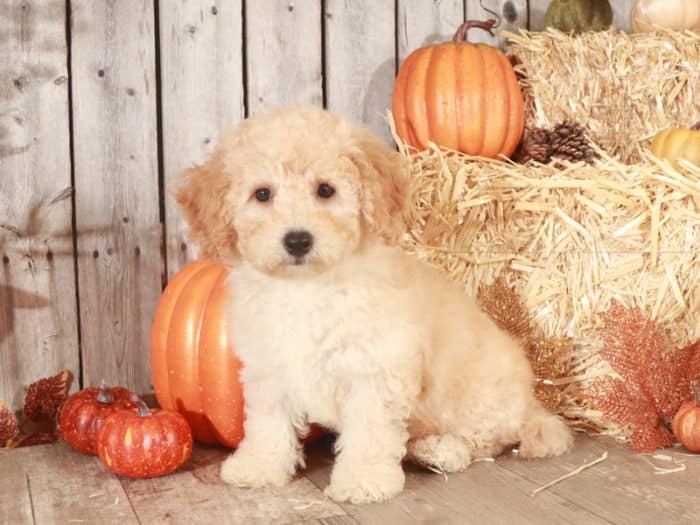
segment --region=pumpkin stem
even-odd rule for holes
[[[696,405],[696,406],[700,407],[700,379],[696,379],[691,382],[691,387],[693,391],[695,399]]]
[[[151,411],[144,401],[136,394],[132,394],[130,399],[137,407],[138,412],[137,412],[140,417],[149,417],[152,415]]]
[[[100,385],[98,394],[96,398],[97,401],[103,404],[110,404],[114,402],[114,398],[110,391],[106,387],[104,379],[103,378]]]
[[[492,36],[494,36],[493,29],[497,24],[496,20],[491,19],[485,21],[469,20],[460,25],[455,34],[452,40],[454,42],[460,42],[467,41],[467,34],[470,29],[477,28],[485,30]]]
[[[490,14],[496,17],[496,19],[490,19],[485,21],[473,20],[468,20],[459,26],[453,38],[453,42],[460,42],[467,41],[467,34],[469,29],[476,28],[485,29],[491,36],[495,36],[492,30],[500,26],[502,20],[499,14],[484,6],[482,1],[480,0],[479,4],[481,8]]]
[[[696,131],[700,131],[700,121],[699,121],[694,125],[689,129]]]

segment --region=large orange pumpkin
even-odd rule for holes
[[[153,381],[158,402],[163,409],[180,411],[189,422],[195,439],[205,443],[237,447],[243,436],[243,394],[239,379],[240,364],[230,344],[224,307],[228,296],[226,281],[230,268],[218,262],[201,260],[189,264],[174,276],[164,291],[156,312],[151,335],[151,354]]]
[[[514,152],[522,136],[524,128],[524,105],[523,96],[513,68],[507,57],[499,49],[483,44],[473,44],[465,40],[469,28],[478,27],[491,32],[493,21],[485,22],[468,21],[459,28],[452,41],[420,48],[409,55],[400,68],[394,87],[392,110],[397,134],[406,143],[420,150],[427,148],[430,140],[438,145],[472,155],[496,158],[501,155],[509,156]]]
[[[239,377],[241,363],[235,354],[230,341],[225,310],[228,293],[226,280],[231,268],[217,261],[200,260],[187,265],[176,274],[163,292],[154,319],[151,336],[152,375],[156,396],[162,409],[180,411],[190,425],[194,439],[207,444],[218,444],[236,448],[244,436],[244,399]],[[312,442],[324,435],[324,429],[312,424],[303,442]]]

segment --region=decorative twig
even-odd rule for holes
[[[482,1],[480,0],[479,4],[482,9],[496,17],[497,21],[495,26],[493,26],[494,29],[499,27],[501,23],[502,19],[500,15],[492,10],[484,6]]]

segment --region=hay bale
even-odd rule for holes
[[[629,34],[617,31],[591,32],[572,37],[559,31],[504,33],[511,40],[507,51],[521,63],[515,69],[524,76],[521,81],[526,97],[526,122],[530,125],[548,128],[566,119],[574,120],[588,127],[590,138],[613,156],[627,164],[641,160],[640,145],[646,145],[655,132],[668,127],[688,127],[700,119],[700,35],[687,31],[683,33],[660,29],[655,33]]]
[[[551,165],[523,165],[470,157],[437,148],[410,156],[415,186],[415,199],[405,249],[446,272],[453,279],[462,284],[469,295],[476,296],[480,287],[492,284],[498,276],[504,276],[510,288],[519,294],[542,334],[551,338],[573,337],[573,353],[567,357],[571,364],[561,412],[588,429],[625,437],[625,431],[603,420],[579,398],[581,386],[611,371],[598,357],[600,314],[609,308],[614,298],[627,307],[637,306],[668,330],[670,342],[680,348],[700,338],[700,168],[684,162],[680,172],[673,169],[668,163],[645,156],[645,165],[625,165],[600,150],[601,158],[593,165],[563,163],[563,167]]]

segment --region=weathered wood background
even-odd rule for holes
[[[465,18],[489,18],[477,0],[3,0],[0,4],[0,364],[0,398],[16,409],[22,405],[23,388],[34,380],[68,367],[77,378],[76,386],[94,384],[103,379],[145,392],[151,391],[148,330],[163,284],[195,253],[185,240],[183,224],[171,196],[176,176],[186,165],[201,161],[214,144],[220,130],[269,107],[295,102],[323,105],[333,111],[367,122],[388,141],[389,133],[382,116],[390,101],[393,81],[399,63],[416,47],[448,37]],[[541,29],[547,0],[482,1],[485,6],[503,15],[503,27]],[[632,0],[615,0],[615,26],[626,29]],[[480,34],[479,40],[500,43],[499,39]]]

